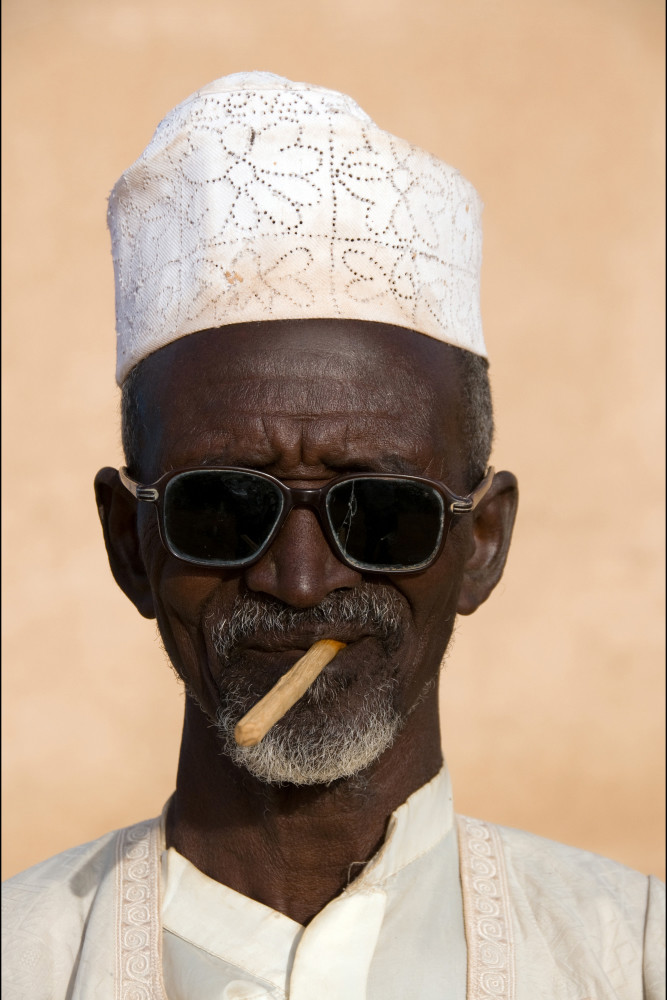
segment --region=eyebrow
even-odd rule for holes
[[[383,472],[406,475],[420,475],[422,470],[415,462],[394,453],[389,453],[371,458],[370,456],[356,456],[348,461],[341,461],[327,462],[325,456],[322,464],[336,471],[343,470],[358,472]],[[228,466],[235,467],[237,463],[230,463],[229,456],[219,453],[204,456],[198,463],[202,466]],[[255,468],[260,471],[267,466],[273,465],[272,460],[262,464],[254,463],[237,467]]]
[[[347,468],[362,471],[374,471],[408,475],[419,475],[420,470],[414,462],[400,455],[391,453],[371,458],[358,457],[347,463],[340,463]]]

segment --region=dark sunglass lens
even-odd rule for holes
[[[431,557],[440,544],[444,521],[444,505],[440,494],[428,485],[402,480],[357,478],[335,486],[327,495],[327,506],[332,528],[345,555],[362,568],[377,569],[416,569]]]
[[[177,555],[203,562],[222,564],[239,564],[251,558],[264,543],[275,526],[283,506],[281,491],[269,481],[249,473],[208,470],[197,470],[180,474],[168,483],[164,498],[164,524],[168,542]]]

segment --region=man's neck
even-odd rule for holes
[[[391,748],[360,775],[326,785],[308,786],[272,785],[259,781],[222,754],[215,730],[196,704],[187,697],[176,792],[167,819],[167,846],[172,846],[207,876],[304,924],[310,920],[354,879],[382,844],[390,815],[416,790],[431,779],[442,766],[436,690],[433,697],[426,697],[410,716]]]

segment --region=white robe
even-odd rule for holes
[[[304,928],[290,918],[209,879],[164,843],[164,817],[121,830],[51,858],[3,885],[3,1000],[258,1000],[269,997],[296,1000],[569,1000],[657,1000],[664,997],[664,885],[614,862],[531,835],[454,815],[446,769],[410,797],[391,817],[383,847],[352,883]]]

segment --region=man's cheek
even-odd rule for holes
[[[209,654],[204,636],[199,628],[183,620],[172,612],[167,614],[164,608],[159,607],[157,618],[158,626],[164,648],[176,672],[184,683],[188,692],[193,695],[198,703],[213,721],[217,707],[217,691],[214,677],[216,670],[214,661]]]
[[[435,565],[439,572],[428,571],[403,582],[401,588],[412,609],[411,627],[407,629],[403,650],[406,672],[415,683],[421,683],[438,672],[442,658],[450,639],[456,615],[457,598],[460,587],[460,579]]]
[[[220,582],[209,575],[192,572],[191,568],[168,556],[160,568],[158,583],[154,588],[158,625],[165,649],[174,667],[189,688],[194,689],[200,699],[210,700],[212,709],[214,686],[212,676],[212,659],[207,645],[204,619],[206,607]]]
[[[462,559],[456,558],[447,558],[446,552],[434,566],[422,573],[410,578],[404,578],[401,588],[411,607],[416,628],[421,631],[425,628],[438,630],[438,624],[453,620],[463,577]]]
[[[157,567],[158,577],[155,588],[159,600],[169,611],[175,613],[182,621],[198,625],[201,619],[203,609],[211,600],[216,591],[220,589],[220,580],[211,574],[184,563],[168,555]]]

